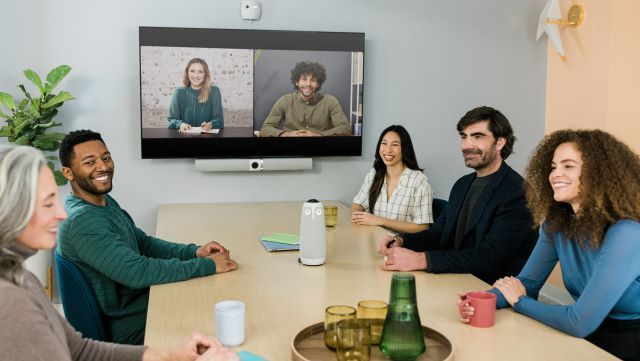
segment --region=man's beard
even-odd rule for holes
[[[482,153],[482,151],[478,149],[463,151],[463,154],[479,154],[480,158],[471,159],[469,160],[465,159],[465,166],[472,168],[477,171],[484,168],[494,162],[497,157],[497,153],[495,150]]]
[[[91,194],[93,194],[100,195],[109,193],[112,189],[112,182],[110,182],[108,188],[100,189],[96,188],[91,182],[91,181],[84,178],[80,179],[79,178],[76,182],[78,187],[87,192]],[[108,176],[111,177],[111,174]]]

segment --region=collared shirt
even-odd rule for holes
[[[387,199],[387,188],[386,177],[372,213],[377,216],[383,217],[389,219],[420,224],[424,224],[433,223],[432,206],[433,192],[426,176],[421,171],[405,168],[402,174],[395,190],[393,190],[391,197]],[[371,212],[369,205],[369,191],[375,175],[375,171],[373,168],[367,175],[359,192],[354,198],[353,203],[360,204],[367,211]]]
[[[324,136],[337,135],[351,135],[351,131],[348,120],[336,98],[328,94],[317,94],[310,101],[306,102],[302,99],[298,92],[292,92],[279,98],[272,108],[261,129],[260,136],[280,136],[284,131],[309,130],[317,132]]]
[[[319,93],[315,93],[311,99],[307,100],[304,99],[300,92],[296,92],[296,97],[299,101],[309,105],[310,103],[311,105],[315,104],[323,98],[323,95]]]

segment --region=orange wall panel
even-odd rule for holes
[[[586,11],[583,24],[577,28],[561,26],[562,40],[568,60],[567,64],[562,62],[552,46],[548,48],[546,116],[545,133],[559,129],[570,128],[598,128],[609,131],[619,137],[637,151],[640,151],[640,89],[640,48],[636,39],[640,31],[640,23],[633,17],[640,12],[640,2],[633,0],[585,0],[579,1],[561,0],[562,13],[566,14],[569,7],[575,3],[581,3]]]
[[[568,62],[564,64],[550,43],[548,49],[546,111],[545,134],[559,129],[574,128],[597,128],[605,130],[617,136],[636,151],[640,153],[640,65],[640,47],[637,39],[640,34],[640,23],[637,19],[637,15],[640,11],[640,1],[634,0],[560,0],[562,13],[566,14],[570,6],[577,3],[582,4],[586,12],[582,25],[576,28],[561,26],[561,35]],[[557,266],[548,281],[558,287],[563,287],[561,275]]]

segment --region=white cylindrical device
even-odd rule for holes
[[[300,234],[300,263],[307,265],[321,265],[325,263],[326,257],[326,239],[325,228],[324,209],[322,203],[314,199],[311,199],[304,203],[301,213]]]

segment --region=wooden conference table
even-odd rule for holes
[[[375,251],[375,241],[385,231],[378,227],[352,225],[349,220],[349,207],[333,202],[323,203],[339,205],[339,218],[337,227],[327,227],[327,261],[325,265],[313,267],[300,265],[297,261],[298,251],[268,253],[258,241],[259,236],[277,232],[298,234],[302,202],[265,203],[169,204],[158,207],[157,236],[174,241],[189,242],[216,240],[230,250],[232,258],[240,264],[236,271],[171,284],[151,286],[145,344],[155,346],[169,346],[177,344],[194,331],[215,336],[214,304],[222,300],[237,299],[246,303],[246,340],[237,350],[247,350],[273,361],[290,360],[292,339],[299,331],[312,324],[323,321],[325,307],[341,304],[356,306],[360,300],[373,299],[388,301],[392,273],[380,270],[383,260]],[[496,326],[488,329],[475,328],[459,322],[455,305],[457,291],[489,288],[486,283],[469,274],[433,274],[415,272],[420,316],[423,324],[445,335],[453,343],[455,360],[604,360],[616,358],[583,340],[569,336],[506,308],[496,313]]]

